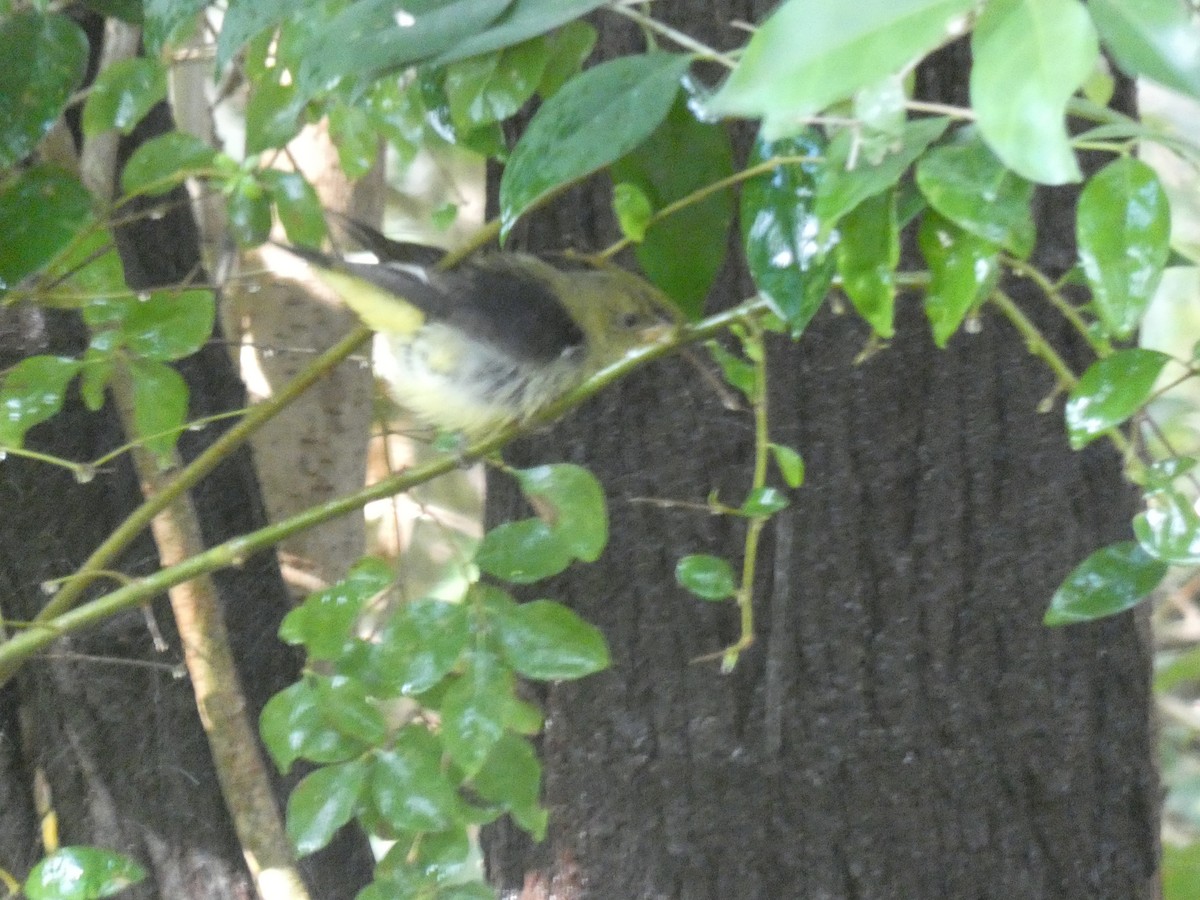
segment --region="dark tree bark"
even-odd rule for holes
[[[47,655],[33,660],[0,694],[0,863],[20,878],[42,854],[32,800],[35,772],[44,773],[64,844],[91,844],[129,854],[149,871],[148,879],[121,896],[159,900],[252,898],[256,895],[220,793],[169,607],[162,597],[151,611],[169,646],[158,653],[141,612],[118,615],[97,629],[59,640]],[[42,582],[72,573],[142,499],[129,458],[123,457],[83,485],[62,469],[11,457],[0,467],[0,603],[10,621],[30,620],[47,601]],[[269,697],[296,679],[303,659],[277,639],[278,624],[290,606],[273,554],[265,553],[215,577],[253,722]],[[182,282],[199,265],[198,236],[182,192],[171,198],[164,217],[136,222],[117,236],[129,283],[134,289]],[[250,454],[244,448],[222,464],[192,494],[210,545],[266,524]],[[94,459],[126,441],[110,406],[92,415],[72,393],[62,413],[30,433],[29,446],[76,460]],[[30,353],[79,354],[86,340],[77,317],[8,308],[0,319],[0,368]],[[302,864],[303,873],[315,898],[351,898],[370,879],[372,857],[363,836],[345,829],[332,846]],[[218,340],[179,366],[190,386],[192,417],[246,406],[246,397],[225,349]],[[132,576],[156,569],[157,553],[145,534],[114,567]],[[179,448],[186,459],[195,458],[221,431],[211,427],[182,436]],[[149,121],[143,139],[170,126],[161,108]],[[280,804],[297,777],[276,780]]]
[[[713,489],[734,505],[749,487],[752,434],[748,415],[725,412],[685,364],[670,361],[632,379],[546,434],[506,454],[513,464],[566,459],[590,466],[607,488],[612,519],[610,548],[598,564],[574,569],[538,594],[562,599],[604,630],[614,666],[598,676],[548,690],[543,745],[551,834],[539,847],[503,823],[484,833],[489,870],[496,884],[531,897],[714,900],[718,898],[947,898],[1150,898],[1157,866],[1157,785],[1153,762],[1147,635],[1136,614],[1053,631],[1039,624],[1049,598],[1067,572],[1097,546],[1127,537],[1133,498],[1108,447],[1073,454],[1065,440],[1060,401],[1048,415],[1036,410],[1055,382],[1006,321],[987,311],[979,335],[960,334],[944,352],[934,348],[917,298],[901,298],[896,340],[856,366],[869,334],[857,317],[822,311],[797,345],[781,341],[770,349],[772,437],[802,450],[808,481],[766,531],[755,595],[758,641],[729,677],[695,660],[735,638],[735,610],[694,601],[673,583],[674,562],[685,553],[710,552],[740,558],[742,524],[637,501],[643,498],[700,501]],[[573,194],[526,235],[535,247],[572,238],[601,245],[608,202],[604,188]],[[1039,262],[1055,275],[1071,265],[1073,191],[1058,189],[1038,196]],[[672,2],[653,10],[705,38],[702,22],[761,18],[764,8]],[[931,59],[919,81],[925,98],[951,101],[966,82],[962,48]],[[497,479],[490,493],[493,520],[526,514],[514,489]],[[1086,363],[1085,350],[1048,315],[1038,319],[1070,360]],[[744,275],[730,270],[713,294],[728,303],[754,292]],[[1009,289],[1028,312],[1044,305],[1026,285]]]

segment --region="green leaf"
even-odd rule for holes
[[[116,18],[131,24],[142,25],[144,20],[142,0],[84,0],[84,5],[106,17]]]
[[[341,654],[363,607],[368,601],[390,587],[395,579],[395,573],[385,561],[368,556],[354,565],[342,580],[322,590],[310,594],[301,605],[290,611],[285,617],[279,629],[279,637],[289,644],[304,644],[310,658],[322,660],[333,660]]]
[[[473,651],[465,657],[465,670],[447,689],[438,708],[441,724],[441,738],[447,752],[466,777],[474,775],[505,731],[507,703],[513,692],[512,672],[494,654],[484,651]]]
[[[375,642],[369,646],[365,671],[359,675],[385,693],[391,692],[411,695],[427,691],[443,679],[457,664],[467,645],[471,633],[467,607],[462,604],[427,598],[406,603],[397,610],[381,630]]]
[[[1164,489],[1147,491],[1145,496],[1147,509],[1135,517],[1133,523],[1134,534],[1143,550],[1154,558],[1171,564],[1192,566],[1200,564],[1200,517],[1190,499],[1180,491],[1169,487]]]
[[[362,743],[346,736],[327,723],[319,708],[319,695],[314,681],[306,680],[292,685],[271,697],[261,712],[259,727],[263,741],[280,771],[286,774],[296,760],[301,758],[320,763],[341,762],[357,756],[365,749]]]
[[[1190,900],[1196,885],[1200,883],[1200,844],[1192,843],[1182,846],[1164,841],[1162,851],[1162,900]]]
[[[122,855],[94,847],[82,846],[69,846],[59,848],[38,862],[29,873],[23,885],[25,897],[29,900],[92,900],[112,896],[145,878],[145,870],[134,861]]]
[[[133,416],[136,435],[157,458],[160,465],[164,468],[171,466],[175,446],[186,419],[189,396],[187,384],[181,375],[168,365],[155,359],[134,359],[128,362],[132,385]]]
[[[54,167],[40,166],[26,170],[8,182],[0,191],[0,233],[5,237],[0,243],[0,293],[14,286],[24,278],[40,269],[66,248],[74,237],[93,223],[92,197],[76,178]]]
[[[443,831],[456,824],[459,800],[454,788],[443,772],[441,764],[442,746],[423,726],[409,725],[402,729],[392,749],[377,753],[373,760],[370,787],[370,795],[375,808],[383,819],[394,828],[415,831]]]
[[[568,24],[605,4],[609,0],[515,0],[487,29],[457,42],[449,49],[439,54],[433,61],[433,65],[442,65],[472,56],[490,52],[513,45]]]
[[[472,866],[472,842],[466,826],[439,832],[416,835],[404,834],[378,864],[376,870],[376,879],[390,879],[407,870],[416,870],[426,877],[442,883],[451,883],[471,877],[474,873]],[[436,896],[440,900],[448,896],[445,891],[439,891]],[[487,895],[488,900],[495,900],[495,894],[489,891]]]
[[[283,147],[298,134],[302,126],[301,115],[303,104],[293,83],[282,84],[270,78],[255,79],[251,84],[245,115],[246,145],[247,154],[261,153],[270,149]]]
[[[1114,544],[1096,551],[1074,569],[1055,593],[1044,618],[1044,624],[1051,626],[1090,621],[1122,612],[1135,606],[1158,585],[1166,573],[1168,564],[1151,558],[1136,542],[1128,541]]]
[[[679,93],[665,119],[643,143],[612,164],[611,173],[615,181],[636,186],[656,212],[733,174],[733,153],[725,128],[697,120],[689,98],[696,92],[689,78],[684,77],[685,91]],[[705,298],[725,260],[728,244],[728,233],[733,214],[733,194],[726,188],[681,209],[651,225],[634,252],[649,280],[670,296],[689,318],[700,318]]]
[[[1089,0],[1088,9],[1104,43],[1124,71],[1132,76],[1142,76],[1174,90],[1200,98],[1200,34],[1186,5],[1180,0]]]
[[[379,152],[379,138],[366,111],[344,103],[337,103],[329,109],[328,117],[330,138],[337,148],[340,164],[347,177],[352,180],[364,176],[374,164]]]
[[[1132,158],[1120,158],[1110,163],[1088,181],[1080,197],[1077,213],[1077,240],[1080,261],[1092,292],[1094,305],[1101,321],[1112,336],[1125,339],[1136,330],[1155,292],[1170,251],[1170,215],[1168,199],[1154,171],[1144,163]]]
[[[1147,349],[1131,348],[1118,351],[1092,364],[1069,394],[1065,409],[1066,424],[1072,448],[1079,449],[1128,419],[1148,401],[1158,377],[1170,358],[1167,354]]]
[[[305,856],[326,846],[337,831],[349,821],[360,801],[368,773],[367,764],[362,760],[352,760],[348,762],[322,767],[307,775],[292,791],[288,799],[286,814],[286,831],[299,856]]]
[[[475,562],[481,570],[495,577],[517,584],[529,584],[560,573],[568,567],[574,558],[571,550],[555,528],[541,519],[534,518],[514,522],[504,523],[486,533],[475,557]]]
[[[896,215],[894,191],[865,199],[841,220],[841,240],[837,247],[837,265],[842,278],[842,288],[862,317],[869,323],[876,334],[885,339],[891,338],[894,333],[895,271],[900,256],[899,233]]]
[[[690,62],[689,57],[660,52],[622,57],[587,70],[569,82],[539,109],[514,149],[502,177],[499,194],[503,235],[507,233],[520,215],[557,188],[577,180],[620,158],[647,138],[668,114],[679,88],[679,81]]]
[[[768,517],[785,509],[789,504],[787,497],[778,489],[768,486],[754,488],[748,495],[738,513],[748,517]]]
[[[92,85],[83,109],[82,125],[85,136],[92,136],[114,128],[128,135],[156,103],[165,98],[167,87],[165,68],[157,58],[133,58],[119,61],[104,69]]]
[[[25,434],[30,428],[54,416],[61,408],[67,386],[80,370],[81,362],[70,358],[44,355],[27,357],[7,372],[0,384],[0,446],[15,448],[22,446]]]
[[[579,679],[609,666],[609,655],[603,636],[598,629],[583,620],[567,607],[549,600],[536,600],[531,602],[502,607],[495,615],[496,635],[508,662],[514,670],[528,678],[546,681]]]
[[[543,38],[535,38],[501,51],[469,58],[450,65],[446,71],[444,87],[455,126],[462,131],[469,131],[482,125],[504,120],[515,114],[533,95],[542,79],[547,61],[547,47]]]
[[[541,765],[529,741],[512,734],[506,734],[499,741],[482,768],[471,780],[475,789],[484,800],[503,805],[512,815],[515,821],[536,840],[542,840],[545,834],[548,814],[538,803],[541,779]]]
[[[636,243],[643,241],[654,211],[651,202],[641,188],[629,182],[621,182],[614,185],[613,194],[613,208],[623,235]]]
[[[170,132],[152,139],[139,146],[126,165],[122,177],[122,184],[125,194],[145,193],[152,195],[159,195],[167,192],[191,176],[205,173],[211,168],[217,156],[217,152],[195,136],[179,132]]]
[[[596,29],[586,22],[576,20],[567,23],[547,36],[548,55],[547,64],[537,91],[544,98],[549,98],[578,73],[594,48],[597,38]],[[524,1],[514,5],[525,5]]]
[[[291,243],[302,246],[318,247],[326,234],[326,226],[322,204],[314,188],[301,173],[276,170],[266,170],[261,173],[261,177],[275,202],[280,221]]]
[[[872,165],[860,162],[853,168],[847,168],[856,136],[852,129],[841,130],[828,148],[813,207],[814,213],[821,226],[822,240],[829,234],[840,219],[865,200],[894,186],[912,163],[945,132],[949,119],[938,117],[911,121],[905,127],[899,148]]]
[[[378,746],[385,740],[387,727],[379,710],[371,701],[363,684],[358,680],[342,675],[316,678],[316,706],[323,720],[345,736],[371,746]]]
[[[770,141],[799,131],[803,121],[861,89],[899,72],[954,35],[965,13],[974,5],[973,0],[866,0],[855,5],[853,16],[840,5],[822,0],[788,0],[756,30],[732,74],[708,104],[709,113],[719,116],[763,117],[763,137]]]
[[[999,248],[974,234],[967,232],[931,209],[923,218],[918,233],[918,244],[929,268],[930,282],[925,294],[924,308],[932,329],[935,344],[943,349],[959,328],[969,311],[983,302],[995,287],[1000,275]]]
[[[229,0],[218,34],[215,65],[218,71],[222,71],[238,52],[253,38],[269,29],[277,28],[297,10],[296,0]]]
[[[80,393],[87,409],[95,413],[105,405],[105,394],[112,371],[113,363],[110,352],[97,347],[95,338],[84,354],[80,385]]]
[[[195,27],[199,13],[208,4],[209,0],[144,0],[144,36],[147,52],[152,55],[159,55],[167,44],[179,42]]]
[[[148,359],[163,361],[180,359],[198,351],[211,336],[215,318],[215,299],[212,291],[195,289],[178,292],[168,291],[154,291],[145,299],[132,305],[121,327],[124,344],[136,355]]]
[[[1035,186],[1004,167],[995,154],[972,133],[967,133],[956,143],[934,149],[919,162],[916,169],[916,181],[922,193],[937,212],[969,233],[987,242],[1003,247],[1019,258],[1027,258],[1035,245],[1036,234],[1030,206]]]
[[[65,252],[57,256],[46,269],[45,280],[49,282],[60,282],[79,297],[84,297],[80,310],[86,323],[94,332],[102,327],[112,327],[122,322],[131,301],[122,264],[110,230],[93,226],[78,235],[76,239],[70,242]],[[113,317],[105,325],[97,325],[96,318]]]
[[[360,0],[347,6],[322,28],[308,36],[301,50],[297,81],[301,96],[307,99],[317,93],[331,88],[344,77],[369,77],[396,70],[462,45],[464,40],[480,33],[510,5],[511,0],[409,0],[400,8],[394,0]]]
[[[676,581],[687,590],[701,599],[713,601],[721,601],[734,596],[737,591],[737,581],[732,567],[728,561],[719,557],[703,554],[695,554],[682,557],[677,564],[675,572]]]
[[[245,248],[258,246],[268,238],[272,221],[270,197],[256,176],[247,174],[230,183],[226,198],[226,209],[229,228],[238,246]]]
[[[801,135],[777,142],[756,140],[748,164],[752,166],[779,157],[813,157],[813,163],[790,163],[749,179],[743,184],[740,217],[747,264],[759,292],[771,305],[774,312],[790,326],[793,337],[798,337],[816,313],[828,292],[835,271],[836,257],[831,251],[837,242],[836,234],[819,242],[822,224],[813,211],[820,160],[826,148],[823,134],[814,128]]]
[[[73,92],[82,83],[88,58],[88,43],[83,31],[71,19],[56,13],[44,14],[26,10],[0,19],[0,126],[0,170],[24,160],[33,151],[63,113]]]
[[[1081,175],[1066,127],[1065,114],[1067,101],[1086,80],[1099,60],[1098,40],[1089,16],[1079,0],[992,0],[984,8],[974,30],[971,43],[973,63],[970,79],[971,102],[981,134],[1007,167],[1024,177],[1044,185],[1078,181]]]
[[[804,481],[805,469],[804,461],[800,453],[791,447],[771,442],[769,446],[781,475],[788,487],[795,489],[801,487]]]
[[[593,562],[598,559],[608,540],[608,520],[603,490],[595,476],[588,469],[577,465],[561,463],[539,466],[534,468],[512,470],[520,485],[523,493],[537,512],[540,519],[549,525],[574,557],[586,562]]]
[[[706,341],[705,345],[719,366],[726,381],[741,392],[748,398],[754,398],[758,391],[758,370],[752,362],[730,351],[715,340]]]

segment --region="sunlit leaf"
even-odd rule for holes
[[[710,113],[720,116],[762,117],[764,139],[772,140],[796,133],[807,119],[858,90],[898,72],[951,37],[974,2],[970,0],[869,0],[856,4],[851,16],[840,5],[820,0],[788,0],[756,30],[731,76],[707,105]]]
[[[983,9],[972,36],[971,102],[981,134],[1007,167],[1024,177],[1043,184],[1060,184],[1079,180],[1081,175],[1066,127],[1066,103],[1091,73],[1100,55],[1096,32],[1083,5],[1076,0],[991,0]]]
[[[1130,75],[1148,78],[1174,90],[1200,98],[1200,32],[1186,3],[1181,0],[1089,0],[1088,10],[1107,48],[1111,51],[1120,67]]]

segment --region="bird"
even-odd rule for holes
[[[377,347],[377,372],[396,401],[426,425],[477,440],[513,423],[525,423],[595,373],[637,347],[669,338],[679,323],[678,313],[665,295],[641,277],[615,266],[567,269],[530,254],[505,251],[475,254],[453,268],[438,268],[441,250],[392,240],[363,222],[343,222],[344,230],[375,257],[375,262],[361,262],[300,245],[278,245],[307,262],[317,274],[383,341]]]

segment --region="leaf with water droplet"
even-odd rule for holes
[[[82,366],[78,360],[65,357],[39,355],[26,358],[11,369],[0,384],[0,445],[16,448],[21,447],[26,433],[31,427],[50,418],[61,409],[66,388]]]
[[[1065,409],[1066,422],[1072,448],[1079,449],[1114,427],[1126,421],[1148,401],[1161,370],[1172,359],[1163,352],[1139,348],[1132,348],[1118,351],[1090,366],[1070,393]]]
[[[1166,563],[1151,557],[1134,541],[1125,541],[1105,547],[1095,552],[1074,569],[1055,593],[1044,619],[1044,624],[1052,626],[1091,621],[1122,612],[1135,606],[1160,583],[1168,568]]]

